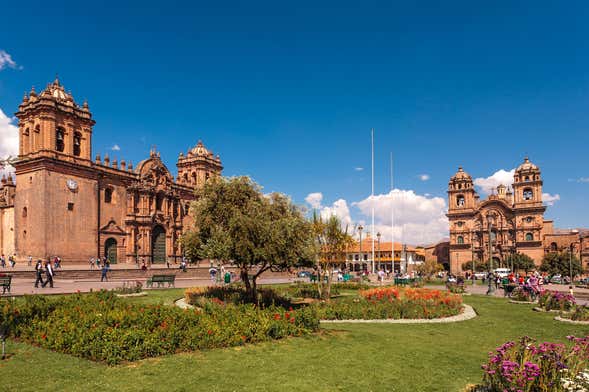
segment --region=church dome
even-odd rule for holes
[[[461,180],[465,180],[472,181],[472,177],[466,172],[464,171],[462,167],[459,167],[458,171],[456,173],[451,179],[451,181]]]
[[[208,156],[210,153],[205,147],[203,143],[199,139],[197,146],[190,150],[190,152],[192,155],[201,156]]]
[[[535,164],[531,163],[528,157],[525,157],[524,161],[521,165],[520,164],[516,170],[517,172],[526,171],[536,171],[539,169],[538,168]]]

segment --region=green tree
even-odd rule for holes
[[[518,252],[511,257],[508,261],[508,266],[513,266],[513,271],[524,270],[526,273],[535,269],[537,269],[533,259],[527,255],[522,253]]]
[[[582,273],[582,268],[580,263],[576,256],[571,254],[570,252],[552,252],[545,255],[542,261],[540,268],[541,271],[546,272],[551,275],[559,274],[563,276],[569,276],[571,267],[572,267],[572,271],[573,277]]]
[[[301,209],[295,206],[287,196],[277,193],[264,195],[260,186],[247,177],[211,179],[196,192],[197,199],[192,206],[194,225],[190,239],[186,242],[187,252],[192,252],[201,258],[218,259],[232,262],[240,271],[240,276],[252,301],[257,302],[257,280],[266,271],[284,271],[298,265],[312,265],[314,254],[314,246],[311,225],[305,217]]]
[[[488,271],[488,262],[484,261],[475,260],[475,271],[473,272],[484,272]],[[462,270],[465,271],[472,271],[473,261],[469,261],[462,264]]]
[[[424,276],[425,276],[426,280],[430,280],[433,275],[439,271],[443,270],[443,265],[439,263],[434,259],[427,259],[417,266],[417,271]]]
[[[320,296],[329,301],[330,297],[332,278],[334,267],[345,262],[347,247],[353,244],[353,238],[348,234],[347,229],[343,230],[341,226],[341,222],[337,216],[331,216],[324,222],[314,211],[312,221],[313,233],[315,240],[316,259],[317,261],[316,266],[318,273],[317,285]]]

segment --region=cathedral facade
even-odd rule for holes
[[[220,176],[223,168],[219,156],[215,156],[200,142],[185,155],[181,153],[177,161],[178,179],[174,178],[155,150],[135,167],[131,163],[97,155],[92,160],[92,132],[95,123],[86,101],[80,107],[57,79],[38,94],[33,90],[24,96],[17,113],[19,132],[19,155],[15,164],[16,184],[11,178],[3,179],[0,191],[0,244],[5,255],[16,253],[18,260],[29,256],[40,258],[59,256],[66,262],[84,262],[93,257],[106,257],[114,263],[134,263],[142,259],[149,263],[163,263],[181,258],[183,253],[179,240],[183,232],[190,226],[189,203],[195,199],[195,190],[211,177]]]
[[[589,231],[582,229],[563,230],[554,228],[553,221],[543,219],[546,208],[542,201],[542,192],[543,182],[540,169],[526,157],[515,171],[512,188],[501,184],[486,200],[481,200],[474,187],[472,177],[461,168],[449,181],[448,190],[449,245],[450,271],[454,273],[461,273],[463,263],[475,261],[487,261],[492,258],[494,267],[509,265],[509,257],[517,253],[527,254],[539,266],[545,253],[571,251],[580,259],[584,269],[589,269]]]

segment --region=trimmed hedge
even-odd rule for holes
[[[310,308],[290,311],[280,307],[257,308],[252,305],[232,305],[211,307],[200,310],[184,310],[170,306],[129,304],[116,297],[113,292],[104,292],[55,298],[28,296],[20,303],[5,301],[0,302],[0,322],[9,325],[11,334],[21,340],[48,349],[112,365],[125,361],[132,361],[180,352],[235,346],[293,336],[301,336],[317,330],[319,323],[316,313]]]

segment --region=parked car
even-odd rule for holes
[[[299,273],[298,271],[297,277],[302,278],[308,278],[313,274],[309,271],[300,271]]]
[[[550,283],[560,284],[563,283],[563,280],[561,275],[555,275],[550,278]]]
[[[512,271],[508,268],[498,268],[494,270],[495,275],[501,277],[499,278],[504,278],[508,276],[511,272]]]
[[[488,273],[486,272],[475,272],[474,277],[475,275],[475,279],[481,279],[486,278],[486,277]]]

